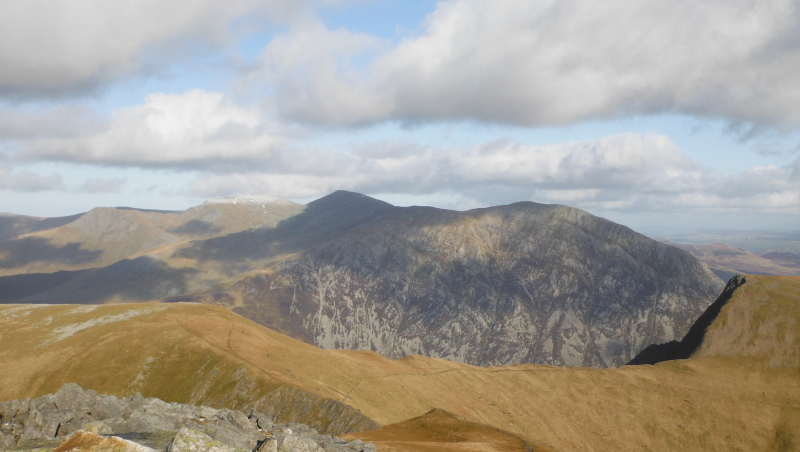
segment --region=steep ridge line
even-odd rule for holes
[[[747,283],[745,275],[737,275],[730,279],[720,295],[699,317],[680,341],[671,341],[666,343],[650,345],[628,363],[629,365],[652,364],[669,360],[686,359],[693,355],[701,346],[708,329],[731,299],[738,288]]]
[[[240,362],[260,371],[260,376],[258,372],[238,376],[239,381],[251,379],[262,380],[264,376],[270,379],[262,383],[269,385],[275,385],[275,389],[270,390],[259,399],[251,395],[245,398],[243,407],[235,407],[240,409],[249,408],[264,409],[264,404],[270,404],[275,403],[275,397],[279,398],[283,395],[282,391],[288,391],[291,397],[302,397],[305,401],[303,407],[297,407],[291,406],[279,408],[276,416],[284,422],[298,422],[302,419],[306,423],[323,432],[344,433],[353,431],[352,425],[361,425],[361,428],[373,428],[379,425],[355,407],[341,403],[305,388],[300,383],[308,383],[304,377],[296,375],[290,371],[290,376],[299,382],[287,381],[287,377],[279,371],[266,369],[261,365],[242,355],[234,344],[233,337],[238,325],[234,320],[235,314],[226,310],[223,318],[231,324],[226,334],[227,347],[224,348],[209,340],[182,321],[173,313],[168,314],[185,332],[200,339],[204,343],[223,354],[230,353]],[[339,417],[338,425],[329,430],[331,422],[325,421],[326,411],[334,410]],[[204,305],[197,305],[197,310],[219,316],[219,312],[208,308]],[[342,407],[336,408],[337,403]],[[302,408],[299,413],[295,411]]]

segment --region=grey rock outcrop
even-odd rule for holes
[[[650,344],[679,339],[722,289],[725,284],[690,254],[655,241],[615,223],[566,206],[525,203],[459,212],[420,207],[399,208],[354,194],[336,193],[310,204],[304,213],[286,221],[285,231],[252,232],[248,237],[253,246],[235,255],[234,235],[196,244],[192,256],[200,260],[243,261],[260,254],[270,255],[272,246],[286,246],[290,237],[302,237],[310,246],[271,266],[270,271],[245,277],[227,291],[245,303],[233,310],[266,326],[324,348],[372,350],[392,358],[418,354],[482,365],[533,363],[574,366],[614,367],[624,364]]]
[[[184,426],[176,435],[168,447],[166,452],[247,452],[247,449],[237,448],[224,444],[208,435],[185,427]]]
[[[197,450],[212,450],[220,452],[269,451],[272,446],[287,452],[304,451],[366,452],[375,450],[374,445],[358,441],[349,442],[327,435],[321,435],[315,430],[303,424],[277,424],[265,414],[253,411],[248,416],[241,411],[163,402],[159,399],[143,397],[139,394],[121,399],[114,396],[98,394],[91,390],[84,390],[76,384],[65,384],[58,392],[34,399],[14,400],[0,403],[0,451],[26,444],[57,443],[66,439],[76,432],[104,435],[118,435],[124,438],[162,438],[169,432],[169,444],[157,444],[157,450],[176,452],[185,452]],[[153,447],[152,443],[145,446]]]

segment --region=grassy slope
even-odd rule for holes
[[[436,408],[519,435],[531,444],[543,444],[558,450],[796,450],[800,444],[800,380],[794,336],[799,315],[797,307],[799,278],[781,280],[749,276],[745,291],[736,294],[720,315],[730,328],[738,305],[761,294],[770,299],[793,289],[778,308],[783,339],[780,366],[768,366],[764,359],[734,356],[711,347],[725,329],[716,322],[697,358],[648,366],[628,366],[617,369],[560,368],[530,365],[484,368],[417,356],[395,361],[367,352],[322,350],[270,331],[219,307],[184,304],[103,305],[88,313],[75,306],[0,307],[0,399],[35,396],[56,390],[64,382],[73,381],[102,392],[123,395],[137,391],[166,400],[239,406],[281,384],[289,384],[351,404],[383,425],[409,420]],[[44,343],[54,338],[54,331],[68,332],[68,326],[143,309],[154,310],[139,316],[87,328],[57,342]],[[752,320],[766,326],[776,314],[765,307],[756,309]]]
[[[548,448],[534,445],[530,446],[523,440],[509,433],[477,423],[467,421],[445,411],[436,409],[420,416],[375,430],[346,435],[345,439],[361,439],[375,443],[382,452],[400,452],[412,450],[422,452],[529,452],[526,446],[530,447],[536,452],[548,452]]]
[[[703,344],[694,356],[699,357],[714,356],[747,357],[747,361],[756,360],[770,366],[788,366],[797,367],[800,363],[800,305],[800,277],[768,277],[756,275],[748,275],[746,283],[735,292],[734,297],[721,311],[719,316],[707,331]]]

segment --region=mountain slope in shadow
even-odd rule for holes
[[[308,204],[302,210],[279,221],[210,239],[166,243],[60,285],[45,284],[48,290],[15,289],[13,293],[32,295],[9,301],[47,303],[164,299],[222,304],[261,324],[323,348],[370,350],[395,358],[417,354],[483,365],[511,364],[529,362],[558,365],[610,367],[625,364],[649,344],[682,338],[695,318],[712,302],[724,284],[695,258],[685,252],[647,238],[623,226],[570,207],[527,202],[461,212],[425,207],[397,207],[361,194],[339,191]]]

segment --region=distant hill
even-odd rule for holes
[[[685,244],[672,242],[667,240],[664,243],[687,251],[708,265],[710,269],[722,279],[726,281],[735,275],[740,273],[751,274],[760,274],[782,276],[800,276],[800,255],[787,251],[768,251],[762,254],[755,254],[741,248],[734,248],[728,245],[719,243],[709,244]]]
[[[725,284],[689,253],[661,244],[624,227],[574,208],[526,202],[462,212],[423,207],[398,207],[360,194],[340,191],[303,206],[281,204],[282,209],[261,226],[206,239],[168,241],[105,267],[67,274],[14,275],[0,280],[0,299],[4,302],[49,303],[96,303],[161,299],[221,304],[263,325],[324,348],[372,350],[390,358],[418,354],[483,365],[513,364],[529,362],[558,365],[610,367],[624,364],[649,344],[678,339],[684,335],[693,321],[714,299]],[[82,229],[108,231],[109,226]]]
[[[160,245],[188,240],[210,238],[264,225],[272,225],[303,210],[303,206],[282,199],[267,197],[233,197],[209,201],[185,211],[162,211],[122,207],[118,208],[109,207],[97,208],[85,213],[68,217],[46,219],[5,214],[0,217],[0,275],[11,275],[104,267],[155,248]]]
[[[781,278],[746,275],[746,284],[737,287],[708,328],[700,349],[687,360],[670,361],[650,366],[627,366],[617,369],[568,368],[527,364],[486,368],[415,355],[394,361],[366,351],[323,350],[268,330],[219,306],[156,303],[88,306],[64,305],[0,305],[0,400],[37,396],[54,391],[66,382],[75,382],[88,389],[124,397],[139,391],[145,396],[186,403],[243,408],[259,406],[282,419],[292,419],[334,432],[374,429],[376,423],[385,429],[350,435],[408,450],[470,450],[482,434],[492,443],[512,445],[516,436],[538,450],[680,450],[684,451],[795,450],[800,446],[800,396],[796,338],[800,336],[800,278]],[[463,439],[460,444],[436,446],[444,438]],[[423,416],[436,408],[452,413],[434,412],[435,416]]]

